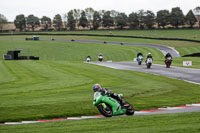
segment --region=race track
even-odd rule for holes
[[[98,65],[112,68],[117,69],[129,70],[133,71],[142,72],[159,75],[182,80],[193,83],[198,84],[200,85],[200,69],[185,68],[179,67],[171,66],[171,68],[167,68],[163,65],[155,64],[152,65],[151,69],[147,69],[145,64],[143,63],[142,65],[138,65],[137,62],[91,62],[91,64],[95,64]]]

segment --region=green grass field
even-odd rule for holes
[[[78,61],[85,61],[86,57],[89,55],[91,56],[93,61],[97,61],[97,58],[99,53],[103,53],[105,60],[122,61],[132,61],[135,56],[136,56],[138,51],[140,51],[144,53],[145,56],[148,52],[150,52],[154,55],[155,59],[160,59],[158,58],[164,57],[161,52],[155,49],[151,48],[142,47],[130,46],[113,45],[101,44],[81,43],[73,42],[64,42],[44,41],[18,41],[14,40],[12,41],[4,40],[0,40],[0,44],[1,48],[0,55],[6,54],[8,50],[17,49],[22,49],[22,54],[20,55],[32,55],[39,56],[41,60],[57,60]]]
[[[61,62],[41,61],[36,62],[32,61],[23,61],[19,62],[13,61],[7,62],[3,61],[4,70],[7,69],[1,76],[1,80],[3,75],[7,75],[7,78],[1,81],[0,86],[0,98],[1,102],[0,107],[0,122],[9,121],[32,120],[67,117],[71,116],[90,115],[99,114],[98,110],[92,105],[93,92],[92,91],[92,85],[97,82],[106,87],[110,88],[115,92],[124,94],[126,100],[133,104],[136,110],[147,109],[169,106],[182,105],[186,103],[194,103],[199,102],[200,86],[191,84],[178,80],[174,80],[163,77],[141,73],[126,71],[122,71],[81,63],[72,63],[60,61]],[[7,72],[11,74],[10,76],[6,74]],[[141,84],[141,82],[145,82],[145,84]]]
[[[97,61],[97,55],[102,51],[105,60],[120,61],[132,61],[138,51],[142,51],[144,55],[151,51],[156,63],[164,64],[163,59],[164,57],[161,52],[155,49],[144,47],[119,45],[97,44],[70,42],[40,41],[8,40],[0,40],[0,55],[6,54],[8,50],[19,49],[23,50],[22,55],[32,55],[41,57],[39,61],[5,61],[0,58],[0,122],[60,118],[65,118],[71,116],[94,115],[99,114],[98,110],[92,105],[93,97],[92,87],[95,83],[99,83],[104,87],[109,88],[115,92],[124,94],[126,100],[132,104],[136,110],[140,110],[171,106],[175,106],[200,102],[199,98],[200,92],[200,86],[179,80],[148,74],[124,70],[118,70],[84,63],[86,56],[90,55],[93,61]],[[156,132],[199,132],[199,113],[186,113],[184,114],[176,114],[148,116],[122,117],[116,117],[108,119],[99,119],[75,121],[69,121],[23,125],[12,125],[0,126],[0,132],[90,132]],[[76,37],[75,39],[101,40],[121,42],[144,43],[153,43],[176,47],[181,54],[188,54],[198,51],[200,44],[196,43],[168,41],[149,40],[139,39],[109,38],[83,37]],[[174,58],[173,65],[181,66],[183,60],[193,60],[193,68],[200,68],[200,62],[199,58],[188,57],[186,58]],[[60,36],[59,39],[72,39],[71,36]],[[12,36],[13,39],[17,39],[25,38],[25,36]],[[10,36],[6,37],[1,36],[0,39],[10,39]],[[41,36],[44,38],[51,38],[48,36]]]
[[[56,118],[72,116],[89,115],[99,114],[97,109],[92,104],[93,94],[92,87],[95,83],[99,83],[103,86],[111,89],[115,92],[124,94],[126,100],[133,104],[136,110],[148,109],[169,106],[182,105],[188,103],[194,103],[199,102],[200,86],[188,83],[183,81],[166,78],[167,77],[156,76],[148,74],[122,70],[117,70],[83,63],[63,61],[1,61],[1,73],[0,77],[1,81],[0,86],[0,122],[9,121],[31,120],[42,119]],[[145,84],[141,83],[145,81]]]

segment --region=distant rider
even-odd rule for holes
[[[165,60],[169,57],[171,57],[172,60],[172,55],[169,53],[168,52],[165,56]]]
[[[165,61],[164,61],[166,65],[167,68],[169,68],[171,64],[172,60],[172,55],[169,53],[168,52],[165,56]],[[170,60],[170,58],[171,58],[171,59]]]
[[[103,59],[103,54],[101,52],[98,57],[98,60],[101,62]]]
[[[138,52],[136,60],[138,61],[138,65],[141,65],[143,60],[143,55],[139,50],[139,54]]]
[[[86,62],[90,62],[91,61],[91,57],[89,56],[86,57]]]
[[[137,59],[139,56],[143,56],[143,55],[140,50],[137,55]]]
[[[125,104],[125,100],[124,102],[120,96],[119,97],[117,93],[114,93],[110,90],[106,88],[101,88],[100,84],[95,84],[93,87],[94,92],[101,92],[102,95],[109,94],[110,96],[111,97],[119,101],[121,105],[124,105]]]
[[[153,62],[153,58],[151,54],[152,53],[148,53],[148,55],[147,55],[145,63],[146,63],[148,58],[151,58]]]

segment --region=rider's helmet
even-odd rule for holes
[[[93,87],[94,92],[100,91],[101,87],[100,84],[95,84]]]
[[[148,56],[152,55],[150,54],[152,53],[148,53]]]

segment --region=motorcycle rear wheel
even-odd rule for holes
[[[112,117],[113,113],[112,114],[112,109],[109,105],[105,103],[106,104],[106,108],[105,108],[100,104],[98,107],[99,112],[106,117]]]
[[[147,69],[150,69],[151,68],[151,64],[147,64]]]

